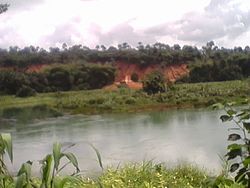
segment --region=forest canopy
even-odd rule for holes
[[[115,68],[114,64],[121,61],[127,63],[137,64],[142,67],[154,64],[158,64],[164,67],[169,65],[188,64],[190,71],[189,75],[181,80],[183,82],[195,82],[218,81],[242,79],[250,76],[250,47],[246,46],[245,48],[237,47],[230,49],[216,46],[212,40],[201,48],[186,45],[182,46],[176,44],[172,46],[161,43],[156,43],[152,45],[144,45],[140,42],[137,47],[132,47],[126,42],[118,45],[117,47],[112,46],[108,47],[101,45],[93,49],[82,45],[67,46],[64,42],[61,48],[56,47],[52,47],[48,50],[38,47],[31,46],[22,48],[15,46],[8,49],[0,49],[0,90],[2,93],[15,94],[23,87],[29,87],[37,92],[60,91],[87,89],[94,89],[101,88],[106,85],[114,82],[115,78]],[[50,66],[50,70],[35,72],[28,72],[29,68],[38,65],[46,65]]]

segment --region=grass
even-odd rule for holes
[[[77,176],[68,179],[69,176],[58,176],[56,177],[59,181],[64,179],[64,178],[68,178],[66,182],[64,186],[59,188],[215,188],[216,177],[211,176],[208,172],[195,166],[189,165],[180,165],[176,167],[172,168],[168,168],[162,164],[155,164],[150,161],[146,162],[134,164],[128,164],[119,168],[108,168],[104,170],[101,174],[95,177]],[[229,186],[226,186],[225,177],[220,177],[220,182],[216,184],[218,188],[245,188],[242,185],[235,183]],[[32,177],[32,181],[38,188],[41,184],[41,179],[37,177],[36,178]],[[8,188],[14,188],[14,183],[9,181]]]
[[[173,188],[186,187],[184,188],[193,187],[203,187],[208,179],[208,176],[206,172],[195,167],[186,165],[184,166],[179,166],[175,168],[169,169],[164,166],[165,165],[159,164],[154,164],[151,162],[145,162],[141,164],[134,164],[126,165],[118,169],[110,168],[105,170],[102,175],[95,179],[87,179],[83,180],[79,186],[80,187],[92,188],[93,187],[100,187],[101,184],[104,187],[124,187],[129,188],[140,187],[151,188],[155,187],[160,188],[169,187]]]
[[[15,108],[32,107],[41,105],[45,105],[59,112],[64,112],[74,114],[82,113],[85,114],[93,114],[115,112],[130,112],[150,110],[158,108],[174,108],[197,107],[201,107],[208,106],[214,103],[220,102],[239,101],[243,104],[246,104],[250,98],[250,80],[236,81],[216,82],[206,83],[184,84],[177,84],[169,88],[167,92],[153,95],[148,95],[141,91],[122,88],[118,90],[114,91],[100,90],[78,91],[47,93],[39,94],[33,97],[24,98],[20,98],[13,96],[0,96],[0,111],[6,109]]]

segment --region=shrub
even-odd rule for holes
[[[146,93],[151,94],[159,93],[167,91],[166,90],[165,79],[163,74],[161,72],[157,71],[155,71],[150,74],[146,75],[146,77],[143,81],[143,89]]]
[[[136,103],[136,99],[132,97],[130,97],[125,100],[125,104],[135,104]]]
[[[137,73],[132,73],[131,78],[132,81],[137,82],[139,81],[139,77]]]
[[[34,96],[36,94],[35,90],[28,86],[24,86],[22,87],[17,91],[16,96],[19,97],[25,97]]]

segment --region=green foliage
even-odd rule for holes
[[[249,80],[244,80],[242,81],[212,82],[206,83],[184,84],[175,84],[172,89],[168,89],[168,92],[158,94],[150,95],[147,94],[141,90],[134,90],[123,88],[114,91],[104,90],[74,91],[38,94],[34,97],[23,98],[19,98],[12,96],[0,96],[0,117],[8,118],[27,119],[49,117],[54,117],[63,114],[59,112],[93,114],[111,112],[131,112],[147,110],[177,107],[181,108],[182,107],[210,106],[212,104],[220,102],[222,103],[232,101],[236,101],[242,104],[248,104],[250,99]]]
[[[161,72],[155,71],[157,72],[153,72],[145,76],[147,77],[143,80],[143,89],[146,93],[151,94],[159,93],[167,91],[166,90],[166,82],[164,76]]]
[[[19,97],[24,97],[35,96],[36,93],[35,90],[28,86],[23,86],[17,91],[16,96]]]
[[[4,159],[4,155],[7,153],[11,162],[13,162],[13,149],[11,135],[8,133],[1,133],[0,136],[0,178],[0,187],[4,187],[3,188],[7,187],[7,185],[9,185],[12,180],[12,177],[10,175],[5,162]]]
[[[131,76],[131,80],[135,82],[138,82],[139,81],[139,77],[137,73],[132,73]]]
[[[249,172],[250,168],[250,142],[249,138],[250,128],[250,108],[244,108],[239,111],[237,111],[231,106],[235,103],[228,103],[224,105],[224,106],[220,104],[215,104],[214,107],[224,107],[226,114],[221,116],[220,118],[222,122],[226,122],[233,121],[236,126],[236,128],[232,128],[228,129],[235,132],[234,133],[230,133],[228,137],[228,141],[230,141],[230,143],[227,148],[228,150],[226,157],[230,164],[229,172],[233,174],[234,176],[234,181],[238,183],[240,183],[246,187],[250,187],[250,176]]]
[[[50,70],[48,74],[48,78],[49,86],[54,90],[63,91],[67,91],[71,89],[72,85],[71,80],[70,73],[62,67],[55,67]]]
[[[0,91],[1,91],[7,94],[16,94],[20,88],[24,87],[22,86],[27,86],[29,85],[29,81],[26,76],[25,74],[17,72],[11,71],[0,71]]]
[[[179,166],[173,169],[168,169],[162,164],[154,164],[151,162],[143,162],[142,164],[126,165],[118,169],[108,168],[110,169],[105,170],[103,175],[99,177],[98,183],[104,187],[124,187],[128,188],[141,187],[149,188],[154,187],[171,187],[176,188],[183,187],[187,188],[196,187],[203,187],[204,183],[207,178],[206,173],[191,166]]]
[[[66,91],[73,90],[77,90],[98,89],[103,87],[114,82],[115,74],[115,69],[109,66],[89,65],[73,64],[71,65],[53,65],[43,71],[45,72],[35,73],[24,73],[13,71],[0,71],[0,92],[7,94],[14,94],[17,96],[22,97],[33,96],[37,92]]]

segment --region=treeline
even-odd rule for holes
[[[49,51],[42,48],[33,46],[25,47],[22,49],[16,46],[8,49],[0,49],[0,66],[5,67],[14,66],[25,69],[27,67],[31,65],[38,64],[52,64],[57,63],[64,64],[74,62],[106,62],[123,61],[131,63],[136,63],[144,65],[155,63],[170,64],[187,63],[195,61],[202,58],[202,53],[197,47],[184,45],[182,48],[177,44],[172,47],[166,44],[158,43],[151,45],[143,45],[142,43],[138,43],[138,45],[135,49],[128,44],[126,42],[115,47],[114,46],[106,47],[103,45],[98,45],[95,49],[91,49],[85,46],[80,45],[76,45],[69,47],[65,44],[62,45],[62,48],[49,48]]]
[[[137,47],[133,47],[126,43],[120,44],[116,47],[113,46],[107,47],[103,45],[98,45],[94,49],[81,45],[67,46],[67,44],[63,44],[61,48],[49,48],[49,51],[39,47],[32,46],[21,48],[15,47],[11,47],[8,49],[0,49],[0,68],[7,68],[11,67],[18,71],[22,71],[24,73],[17,73],[27,75],[26,70],[32,65],[39,65],[44,64],[49,65],[58,64],[62,65],[79,63],[84,65],[87,63],[99,62],[113,65],[114,62],[121,61],[129,63],[135,63],[144,66],[151,64],[159,64],[164,65],[181,64],[185,63],[189,65],[190,73],[188,77],[182,79],[181,81],[188,82],[196,82],[217,81],[232,80],[245,78],[250,76],[250,47],[246,46],[245,48],[237,47],[230,49],[216,46],[212,40],[200,49],[194,46],[185,45],[182,47],[177,44],[170,46],[168,44],[158,43],[151,45],[144,45],[139,42]],[[93,88],[93,86],[83,87],[86,88]],[[53,91],[54,86],[52,86]]]
[[[219,49],[215,46],[208,43],[209,48],[206,49],[207,52],[203,55],[204,60],[191,66],[190,67],[190,74],[186,77],[180,80],[184,82],[205,82],[218,81],[237,80],[247,78],[250,76],[250,49],[248,46],[243,49],[239,47],[232,49],[225,49],[223,48]]]
[[[15,71],[6,70],[0,71],[0,93],[5,94],[13,94],[20,97],[30,96],[35,94],[37,92],[41,93],[46,92],[64,91],[75,90],[99,89],[106,85],[113,83],[115,78],[115,69],[110,66],[89,65],[79,64],[70,64],[68,65],[55,65],[48,68],[42,71],[38,72],[29,73],[25,72]]]

